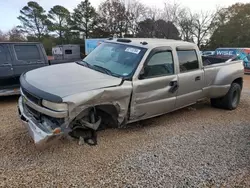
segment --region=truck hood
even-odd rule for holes
[[[103,88],[112,87],[121,84],[122,80],[121,78],[114,77],[91,69],[80,65],[76,63],[68,63],[62,64],[49,66],[30,71],[23,75],[20,80],[21,82],[21,87],[32,94],[45,99],[53,99],[49,101],[51,101],[57,97],[61,98],[78,93]],[[55,101],[55,102],[59,102],[59,100]]]

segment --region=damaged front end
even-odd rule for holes
[[[90,115],[78,120],[76,118],[71,124],[72,126],[70,127],[66,117],[56,118],[45,115],[35,109],[30,107],[32,102],[24,96],[19,98],[18,105],[18,111],[21,119],[28,130],[30,135],[34,141],[35,145],[40,148],[43,148],[53,143],[62,137],[63,135],[68,134],[73,137],[78,139],[82,137],[86,142],[92,145],[96,144],[95,132],[99,127],[101,123],[101,117],[96,118],[93,110],[88,113]],[[57,116],[64,116],[62,114]]]
[[[27,102],[32,102],[22,96],[19,98],[18,105],[18,111],[21,119],[28,130],[30,135],[34,141],[35,145],[39,147],[41,147],[48,144],[61,138],[65,131],[66,130],[62,130],[63,125],[64,123],[64,119],[62,118],[52,118],[45,115],[44,115],[28,106]]]
[[[36,146],[43,147],[53,143],[64,135],[68,135],[75,138],[82,140],[91,145],[96,145],[97,142],[96,137],[96,131],[108,128],[113,128],[120,127],[126,123],[131,92],[131,84],[128,82],[124,82],[122,86],[102,89],[70,96],[64,98],[62,103],[54,103],[40,99],[39,100],[34,96],[21,88],[21,96],[18,103],[18,109],[20,117],[29,131],[30,136],[33,138]],[[67,104],[67,108],[63,104]]]
[[[102,122],[102,120],[101,116],[97,116],[96,108],[94,107],[90,109],[84,111],[84,116],[82,116],[75,118],[73,122],[70,124],[71,132],[69,132],[69,135],[74,138],[79,139],[79,145],[82,145],[83,143],[84,142],[90,145],[96,145],[97,143],[97,136],[96,131],[99,129]]]

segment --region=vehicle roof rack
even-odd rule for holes
[[[125,39],[121,38],[116,40],[118,41],[116,42],[121,42],[128,43],[133,42],[129,39]]]

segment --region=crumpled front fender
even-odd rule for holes
[[[69,107],[69,119],[73,120],[75,118],[82,112],[87,109],[91,107],[94,107],[104,105],[113,105],[117,111],[118,117],[117,116],[118,126],[123,123],[124,119],[127,117],[130,100],[132,91],[132,82],[128,81],[124,81],[120,86],[104,88],[99,89],[81,93],[70,96],[63,98],[63,102],[64,102],[68,103]]]

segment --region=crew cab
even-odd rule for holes
[[[107,127],[121,127],[127,124],[161,115],[193,104],[205,98],[209,98],[213,107],[222,108],[230,110],[236,109],[239,103],[243,84],[244,67],[242,61],[228,61],[220,62],[202,58],[196,45],[192,43],[182,41],[162,39],[121,39],[109,39],[101,44],[80,62],[56,65],[37,69],[23,74],[20,79],[21,85],[21,96],[19,100],[19,113],[36,145],[50,142],[63,135],[84,129],[96,130]]]

